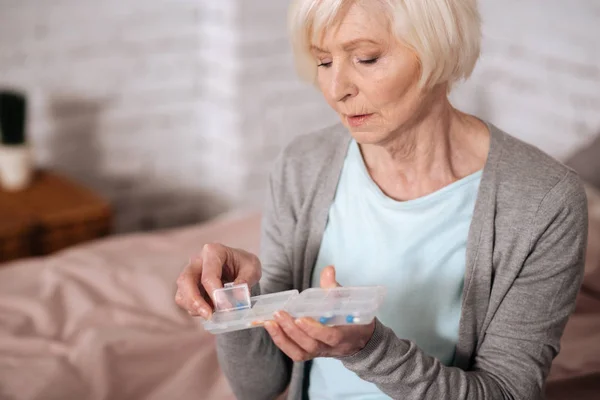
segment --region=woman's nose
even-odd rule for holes
[[[344,68],[334,68],[331,85],[331,96],[335,101],[339,102],[347,100],[349,98],[354,97],[357,93],[357,89],[347,72]]]

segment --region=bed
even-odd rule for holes
[[[219,400],[234,398],[218,366],[213,336],[203,331],[198,321],[176,307],[173,301],[176,278],[186,260],[207,242],[215,241],[257,252],[259,238],[260,212],[250,210],[230,213],[200,225],[158,232],[121,235],[75,247],[47,257],[23,260],[0,266],[0,399],[30,400],[37,399],[112,399],[202,399]],[[590,209],[590,243],[587,260],[585,282],[578,300],[576,312],[569,321],[562,343],[562,351],[554,363],[548,385],[548,399],[600,399],[600,193],[588,186]]]

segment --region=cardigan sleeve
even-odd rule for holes
[[[264,328],[256,328],[217,335],[217,352],[220,365],[237,399],[244,400],[255,400],[274,399],[286,389],[291,379],[292,361],[278,349]],[[261,247],[260,256],[262,267],[262,276],[259,284],[252,288],[252,295],[268,294],[292,289],[291,265],[288,246],[292,243],[293,215],[290,201],[282,201],[282,197],[286,195],[279,176],[284,168],[282,158],[278,158],[270,176],[261,230]]]
[[[584,190],[578,178],[570,170],[546,195],[540,205],[532,226],[530,251],[484,334],[469,370],[446,366],[436,359],[427,355],[412,342],[397,337],[394,332],[377,321],[374,334],[366,347],[353,356],[340,358],[345,366],[362,378],[375,384],[385,393],[395,399],[542,399],[546,380],[552,361],[559,351],[561,337],[568,318],[574,309],[576,297],[582,281],[587,237],[587,203]]]

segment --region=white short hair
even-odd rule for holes
[[[425,87],[432,87],[440,83],[446,83],[451,87],[456,81],[469,78],[479,57],[481,42],[481,21],[476,0],[368,0],[380,3],[389,18],[391,33],[406,45],[414,50],[418,57],[421,67],[420,86]],[[293,0],[289,10],[288,26],[293,48],[296,66],[300,77],[312,83],[316,82],[317,64],[310,51],[311,45],[316,44],[327,28],[338,23],[353,3],[365,0]]]

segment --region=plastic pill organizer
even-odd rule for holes
[[[307,317],[312,318],[324,325],[332,326],[356,324],[368,324],[372,321],[383,301],[386,293],[385,287],[379,286],[340,287],[329,289],[311,288],[300,293],[296,290],[292,290],[265,295],[250,297],[247,284],[240,285],[226,284],[223,289],[215,290],[213,297],[215,301],[215,311],[211,319],[203,322],[204,329],[214,334],[230,332],[262,326],[266,321],[273,320],[273,314],[277,311],[285,311],[295,318]]]

